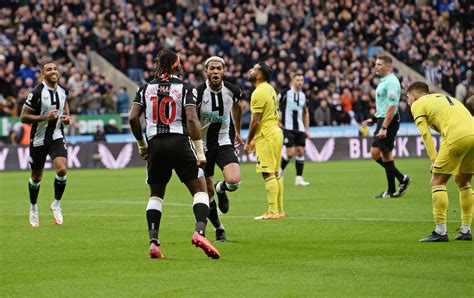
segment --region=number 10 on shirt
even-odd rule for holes
[[[153,112],[152,116],[153,120],[153,124],[157,124],[158,117],[159,115],[160,122],[166,125],[173,123],[176,118],[177,109],[175,101],[171,97],[167,96],[162,97],[160,101],[158,96],[151,96],[150,99],[153,108]]]

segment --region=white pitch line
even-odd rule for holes
[[[401,222],[399,223],[408,222],[433,223],[433,220],[415,220],[417,219],[409,220],[403,219],[369,218],[355,218],[333,217],[311,217],[299,216],[291,217],[293,216],[288,216],[281,220],[283,221],[287,220],[314,221],[347,221],[380,222]],[[76,217],[113,217],[132,218],[136,218],[143,217],[143,215],[135,214],[105,214],[103,213],[99,214],[77,213],[63,213],[66,218],[69,216]],[[253,220],[253,216],[240,216],[226,215],[223,217],[230,219],[242,219]],[[27,216],[23,213],[19,214],[17,213],[15,214],[1,214],[2,217],[22,217]],[[180,218],[192,218],[192,215],[172,215],[166,214],[165,217]],[[446,221],[449,223],[455,223],[458,221]],[[266,222],[273,222],[273,220],[263,221]]]
[[[67,201],[67,204],[73,203],[80,203],[91,204],[95,203],[100,204],[107,204],[128,205],[141,205],[146,206],[148,202],[147,200],[137,201],[122,201],[118,200],[108,201],[100,200],[102,201],[92,200],[76,200],[74,201]],[[166,206],[168,205],[173,206],[192,207],[192,202],[191,200],[189,204],[176,203],[164,201],[162,205]]]

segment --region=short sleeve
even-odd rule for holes
[[[399,80],[394,77],[386,86],[386,92],[388,100],[389,105],[397,105],[397,107],[399,103],[401,90]]]
[[[39,93],[34,90],[29,93],[24,105],[24,106],[33,111],[39,113],[41,110],[41,94]]]
[[[144,91],[146,90],[146,85],[142,85],[144,86],[139,87],[136,93],[135,98],[133,102],[135,104],[142,105],[140,106],[146,107],[146,103],[144,95]]]
[[[228,82],[224,81],[224,85],[232,92],[233,103],[235,104],[236,103],[242,99],[242,95],[243,95],[242,91],[239,87]]]
[[[198,93],[197,89],[188,84],[186,84],[184,88],[185,92],[184,97],[183,106],[186,106],[191,105],[196,106],[197,101]]]
[[[418,102],[414,102],[411,106],[411,112],[413,116],[413,118],[416,124],[419,125],[421,121],[422,122],[426,121],[427,116],[423,108],[423,105]]]
[[[262,93],[256,90],[256,91],[253,92],[251,98],[251,112],[254,113],[263,113],[265,102],[264,97]]]

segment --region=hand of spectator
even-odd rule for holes
[[[71,124],[70,123],[70,116],[68,115],[62,115],[61,118],[63,123],[67,125]]]

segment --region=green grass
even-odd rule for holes
[[[429,186],[428,160],[418,159],[397,160],[399,168],[413,177],[414,181],[403,199],[375,200],[371,197],[385,188],[384,170],[371,161],[347,161],[305,165],[305,178],[313,184],[306,188],[293,187],[294,163],[288,166],[285,183],[285,199],[287,218],[268,222],[254,221],[253,217],[266,211],[266,200],[262,178],[255,173],[253,164],[242,166],[242,187],[231,195],[230,213],[221,216],[231,242],[215,244],[223,256],[220,260],[212,260],[190,244],[193,229],[192,200],[182,184],[174,177],[167,190],[160,234],[165,260],[151,260],[148,256],[145,210],[148,195],[144,167],[117,171],[107,170],[71,170],[68,174],[68,184],[62,205],[65,222],[63,226],[54,226],[49,208],[53,192],[53,172],[45,172],[39,199],[41,228],[33,229],[28,226],[28,172],[0,172],[0,275],[0,296],[209,296],[399,296],[474,297],[474,247],[472,242],[418,243],[418,239],[430,234],[434,227]],[[451,180],[448,187],[451,200],[448,216],[448,234],[453,238],[460,222],[458,197],[455,184]],[[207,237],[213,239],[214,231],[209,227]]]

